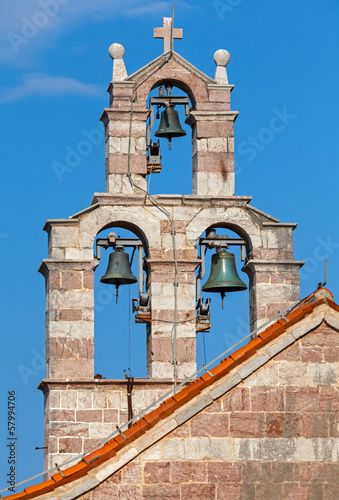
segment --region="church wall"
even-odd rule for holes
[[[339,334],[323,324],[279,354],[235,388],[143,453],[91,492],[82,497],[90,500],[141,499],[222,500],[284,499],[305,500],[336,499],[339,489],[338,438],[339,390],[338,386]]]

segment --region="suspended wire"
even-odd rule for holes
[[[205,332],[201,332],[203,333],[203,342],[204,358],[204,363],[206,366],[207,362],[206,353],[205,336]]]

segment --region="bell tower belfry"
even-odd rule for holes
[[[99,264],[97,235],[104,229],[119,226],[134,232],[139,255],[139,297],[135,306],[136,319],[145,323],[147,347],[147,379],[135,379],[133,393],[139,395],[133,409],[136,414],[174,385],[174,379],[182,380],[196,372],[196,333],[202,326],[195,307],[200,296],[201,256],[200,249],[204,233],[213,241],[213,227],[228,228],[239,235],[244,257],[244,270],[249,278],[250,330],[259,326],[299,298],[299,269],[303,263],[293,259],[293,231],[297,224],[283,223],[250,205],[251,197],[235,195],[234,160],[234,122],[238,114],[230,109],[230,96],[233,86],[228,83],[226,68],[230,57],[226,50],[217,50],[214,55],[216,70],[214,78],[206,75],[173,50],[173,39],[183,38],[182,30],[172,29],[172,18],[164,18],[163,27],[154,29],[154,37],[164,39],[164,53],[136,72],[128,76],[123,58],[125,49],[119,44],[114,44],[108,49],[113,61],[113,75],[109,87],[109,107],[104,109],[101,118],[105,128],[105,193],[95,193],[90,206],[67,219],[48,220],[44,228],[48,234],[48,258],[41,263],[40,271],[46,279],[46,379],[39,384],[45,395],[45,424],[46,467],[89,450],[127,419],[126,384],[124,380],[94,379],[94,272]],[[160,155],[157,142],[152,140],[155,109],[159,105],[165,125],[174,108],[185,106],[186,120],[192,131],[192,195],[149,195],[147,191],[147,176],[154,169],[161,173]],[[166,148],[166,139],[179,141],[173,133],[164,131],[159,144]],[[148,102],[150,91],[159,88],[159,95]],[[112,237],[106,243],[114,248],[120,243]],[[187,97],[175,95],[175,87],[184,92]]]

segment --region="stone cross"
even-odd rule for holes
[[[166,53],[170,51],[172,47],[171,46],[171,38],[172,22],[172,18],[164,17],[163,20],[163,28],[154,28],[154,38],[162,38],[163,40],[164,48],[163,52]],[[183,39],[183,29],[173,29],[173,39]]]

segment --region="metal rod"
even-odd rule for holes
[[[138,288],[139,294],[143,293],[143,248],[142,246],[138,246]]]
[[[327,264],[328,262],[326,258],[325,261],[324,276],[324,281],[323,286],[325,286],[327,282]]]
[[[171,32],[171,45],[170,50],[171,48],[171,53],[173,53],[173,39],[174,23],[174,2],[172,5],[172,15]]]

